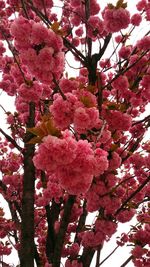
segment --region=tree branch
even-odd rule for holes
[[[125,267],[133,258],[133,256],[131,256],[119,267]]]
[[[75,196],[70,195],[66,203],[65,204],[64,208],[64,212],[61,223],[59,231],[56,238],[56,243],[54,253],[53,263],[53,267],[60,267],[61,255],[62,250],[64,242],[65,236],[67,229],[72,208],[75,200]]]
[[[20,253],[21,257],[20,266],[23,267],[34,267],[35,243],[34,245],[34,199],[35,187],[34,189],[35,183],[35,168],[32,159],[34,155],[35,147],[35,145],[31,144],[27,144],[26,142],[29,138],[30,133],[26,132],[24,140],[25,146],[23,154],[24,156],[23,164],[24,164],[23,186],[22,207],[22,213],[21,234],[21,246]],[[34,127],[35,109],[35,105],[32,101],[29,105],[29,115],[27,124],[27,128]]]
[[[16,148],[17,148],[21,153],[23,149],[19,146],[13,138],[7,134],[0,128],[0,132],[4,135],[2,136],[6,136],[4,137]]]
[[[115,215],[118,215],[119,213],[126,205],[133,197],[135,197],[136,194],[141,191],[144,187],[150,180],[150,175],[135,191],[125,200],[121,206],[115,213]]]

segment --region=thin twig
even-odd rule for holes
[[[125,267],[133,258],[132,254],[120,267]]]
[[[9,142],[13,144],[15,148],[17,148],[21,153],[22,151],[22,149],[16,142],[12,137],[7,134],[0,128],[0,132],[4,135],[2,136],[6,136],[5,137]]]
[[[5,34],[1,29],[1,33],[4,38],[6,41],[8,45],[8,47],[12,54],[14,58],[14,60],[18,67],[22,76],[25,83],[26,85],[27,81],[25,77],[24,73],[21,68],[19,63],[13,50],[10,43]]]
[[[137,60],[128,67],[122,71],[116,74],[116,76],[109,82],[104,86],[103,85],[102,89],[108,88],[107,87],[112,84],[112,82],[114,82],[119,76],[124,74],[125,73],[138,63],[149,51],[149,49],[143,53],[142,54]]]
[[[99,267],[100,259],[100,255],[102,247],[101,245],[99,248],[98,246],[96,259],[96,263],[95,267]]]
[[[61,89],[57,81],[56,80],[54,74],[53,77],[53,81],[57,87],[57,91],[59,92],[63,99],[63,100],[67,100],[67,98]]]
[[[118,246],[116,246],[114,250],[103,260],[101,262],[99,265],[100,266],[111,256],[112,256],[115,251],[119,248],[119,244]]]
[[[24,0],[21,0],[22,7],[24,11],[26,18],[29,19],[28,13],[26,8],[26,4],[25,4]]]
[[[119,209],[115,212],[115,216],[119,214],[120,212],[132,198],[134,198],[137,193],[141,191],[144,187],[150,180],[150,175],[135,191],[124,201]]]

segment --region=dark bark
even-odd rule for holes
[[[23,166],[24,164],[23,186],[22,207],[22,212],[21,233],[21,241],[20,256],[21,258],[20,263],[20,267],[34,267],[34,254],[35,250],[34,237],[34,193],[35,187],[34,189],[35,179],[35,168],[32,161],[34,154],[35,148],[33,144],[29,144],[27,143],[30,139],[30,133],[25,133],[24,144],[25,142],[23,156],[24,154]],[[34,103],[30,103],[29,110],[30,108],[27,126],[28,127],[34,127],[35,108]]]
[[[95,253],[95,250],[92,248],[84,248],[84,250],[80,260],[82,262],[83,266],[84,267],[90,267],[91,262]]]
[[[70,195],[66,203],[65,204],[64,208],[64,212],[61,223],[59,231],[56,238],[56,243],[54,252],[53,267],[60,267],[61,258],[61,254],[63,246],[65,240],[65,236],[67,229],[72,208],[75,200],[75,196]]]
[[[78,242],[79,244],[78,235],[78,234],[81,230],[82,232],[82,230],[85,225],[87,214],[86,205],[86,201],[84,201],[83,208],[83,213],[81,215],[77,226],[76,233],[75,237],[74,242]]]
[[[50,264],[52,261],[54,252],[56,237],[54,229],[54,224],[55,222],[58,218],[60,210],[60,204],[58,204],[53,201],[52,204],[51,209],[49,205],[48,205],[45,207],[46,211],[48,227],[46,242],[46,253],[48,261]]]
[[[95,85],[95,84],[97,80],[97,64],[98,62],[101,58],[105,52],[106,49],[111,39],[112,34],[109,34],[105,39],[103,46],[100,50],[99,53],[96,53],[91,56],[88,53],[87,62],[87,67],[89,75],[88,76],[89,80],[89,84],[94,85]]]

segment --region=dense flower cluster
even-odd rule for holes
[[[120,31],[122,29],[123,29],[127,28],[130,22],[130,15],[129,11],[123,8],[115,9],[116,8],[110,9],[111,8],[106,8],[106,9],[103,16],[104,18],[104,22],[105,28],[107,31],[112,33]]]
[[[48,136],[43,139],[43,143],[39,146],[38,154],[34,156],[34,163],[37,169],[45,170],[49,173],[55,173],[60,184],[65,190],[71,194],[76,194],[85,193],[89,188],[92,182],[94,175],[99,175],[103,173],[108,167],[107,157],[107,153],[106,153],[101,150],[95,150],[96,154],[95,156],[90,144],[86,141],[79,140],[78,143],[72,136],[68,136],[62,139],[58,138],[54,136]]]
[[[53,76],[58,79],[63,71],[64,65],[64,60],[62,50],[63,45],[61,37],[57,35],[50,29],[48,29],[43,25],[41,23],[26,19],[21,16],[12,23],[11,28],[11,33],[15,39],[15,46],[17,50],[18,50],[20,54],[20,58],[23,64],[28,67],[28,71],[37,79],[42,82],[48,84],[53,80]],[[42,61],[45,64],[41,64]],[[19,32],[18,30],[19,27]]]

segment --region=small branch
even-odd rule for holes
[[[64,46],[69,49],[70,52],[77,58],[78,58],[78,59],[82,65],[86,67],[87,66],[86,59],[82,53],[76,48],[75,48],[73,44],[71,44],[64,36],[63,38]]]
[[[112,35],[113,34],[108,34],[110,35],[107,35],[104,41],[104,44],[102,48],[101,48],[99,53],[97,54],[96,55],[97,62],[98,61],[99,61],[103,55],[106,50],[107,47],[111,39]]]
[[[85,13],[86,23],[85,21],[86,29],[86,40],[88,51],[87,51],[88,53],[87,54],[89,60],[91,58],[92,48],[92,39],[87,36],[88,26],[88,24],[87,23],[90,16],[90,0],[86,0],[88,1],[85,1]]]
[[[91,262],[95,253],[95,249],[93,248],[84,248],[80,261],[82,262],[83,266],[84,267],[90,267]]]
[[[6,136],[5,137],[12,145],[13,143],[13,146],[19,150],[21,153],[22,151],[22,149],[16,142],[12,137],[7,134],[0,128],[0,132],[4,135],[2,136]]]
[[[74,56],[78,58],[78,60],[84,65],[82,66],[86,66],[86,59],[84,55],[68,40],[64,37],[62,37],[63,41],[65,47],[69,49],[69,50]],[[27,6],[28,4],[29,6],[36,14],[36,15],[40,17],[42,21],[46,24],[47,27],[50,27],[52,24],[45,15],[36,8],[34,7],[32,2],[30,0],[29,2],[31,3],[27,3],[26,1]]]
[[[145,122],[146,122],[150,121],[150,115],[146,116],[144,119],[137,121],[136,121],[132,124],[133,126],[140,123]]]
[[[24,0],[21,0],[22,7],[24,11],[26,18],[29,19],[28,13],[26,8],[26,4],[25,4]]]
[[[75,200],[75,196],[71,195],[70,195],[66,203],[65,204],[64,208],[64,212],[61,223],[59,231],[56,238],[56,242],[54,254],[53,261],[53,267],[60,267],[61,254],[64,242],[65,236],[67,229],[72,208]]]
[[[0,104],[0,106],[5,113],[6,115],[7,113],[7,112],[4,107]]]
[[[144,187],[150,180],[150,175],[135,191],[125,200],[121,206],[115,213],[115,215],[118,215],[119,213],[126,205],[133,197],[135,197],[136,194],[141,191]]]
[[[53,74],[53,80],[56,86],[57,91],[59,92],[63,99],[63,100],[67,100],[66,96],[65,95],[59,86],[59,85],[54,76]]]
[[[115,251],[120,247],[119,246],[115,247],[115,248],[104,260],[103,259],[99,265],[100,266],[110,257],[112,256]]]
[[[131,256],[119,267],[125,267],[133,258],[133,256]]]
[[[1,29],[1,33],[4,38],[6,41],[8,45],[8,47],[12,54],[14,58],[14,60],[17,65],[22,76],[25,83],[26,84],[27,83],[24,73],[21,68],[19,63],[13,50],[10,43],[5,34]]]
[[[99,267],[100,265],[99,266],[100,260],[100,254],[102,247],[100,246],[97,250],[96,263],[95,267]]]
[[[78,234],[82,229],[85,224],[86,219],[87,215],[86,205],[86,201],[85,199],[83,206],[83,213],[81,215],[77,226],[76,233],[75,237],[74,242],[78,242]]]
[[[104,86],[103,85],[102,89],[108,88],[107,87],[113,83],[111,82],[114,82],[119,76],[124,74],[125,73],[138,63],[149,51],[149,49],[143,53],[142,54],[136,61],[137,62],[135,62],[129,66],[128,67],[117,74],[116,75],[113,79],[112,77],[112,80],[109,82]]]

